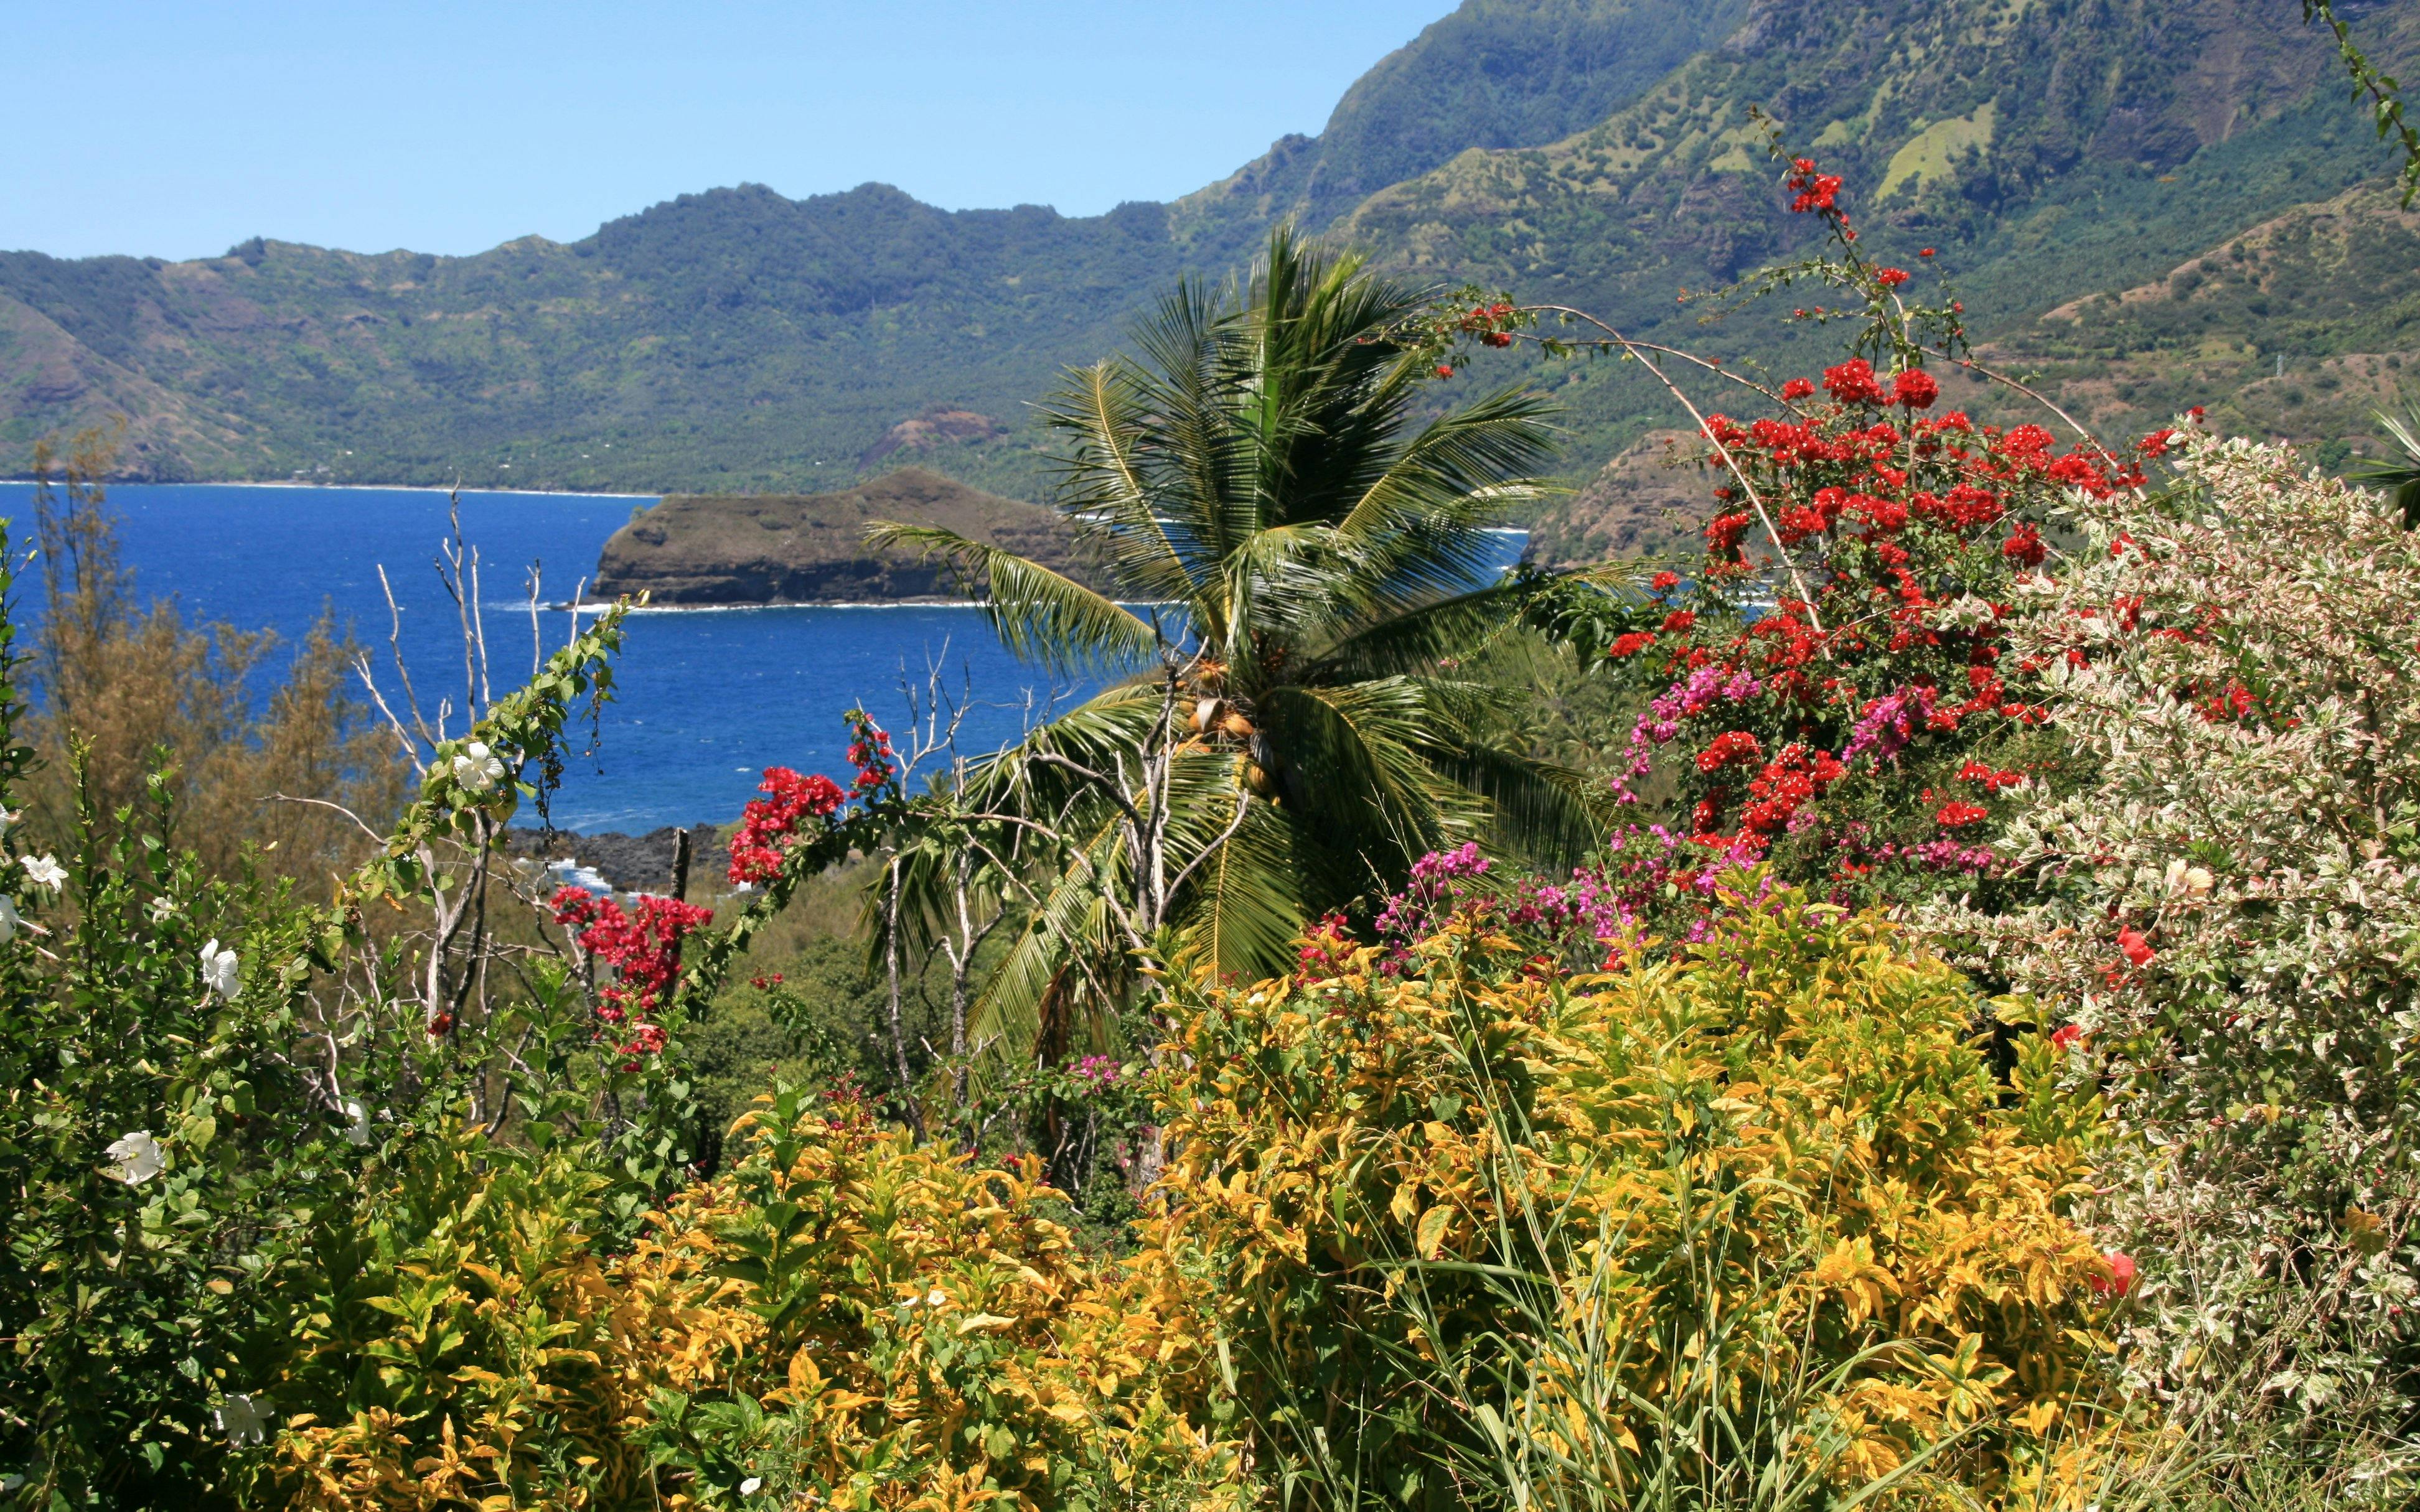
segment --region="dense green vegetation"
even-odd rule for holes
[[[1240,266],[1279,216],[1338,231],[1404,275],[1524,287],[1654,332],[1695,334],[1674,289],[1707,287],[1783,249],[1792,233],[1765,191],[1762,149],[1745,112],[1759,105],[1864,185],[1890,185],[1866,224],[1887,248],[1935,245],[1962,281],[1978,336],[2014,339],[2037,314],[2086,293],[2140,285],[2296,202],[2324,200],[2392,164],[2336,97],[2327,39],[2257,4],[2186,12],[2147,0],[2067,0],[2024,10],[1968,0],[1911,16],[1883,0],[1788,10],[1605,0],[1472,0],[1356,85],[1319,140],[1286,143],[1235,177],[1169,207],[1140,204],[1077,220],[1038,208],[945,213],[879,185],[795,203],[756,186],[681,196],[565,246],[529,239],[469,258],[354,254],[260,241],[195,264],[0,255],[0,447],[5,468],[39,435],[122,412],[133,418],[130,465],[153,477],[265,477],[661,490],[824,489],[850,482],[889,428],[939,402],[1011,422],[1059,369],[1104,351],[1154,292],[1187,268],[1216,275]],[[1537,369],[1570,409],[1569,468],[1589,470],[1670,411],[1621,368]],[[940,444],[922,459],[986,488],[1038,499],[1040,431],[1020,426],[995,440]],[[2290,330],[2234,301],[2214,311],[2211,326],[2297,362],[2377,345],[2325,313]],[[1814,341],[1747,316],[1719,332],[1726,356],[1790,363]],[[2420,23],[2391,5],[2351,18],[2389,64],[2420,49]],[[2256,397],[2242,414],[2319,440]],[[2389,273],[2413,266],[2400,243],[2382,251]],[[2211,372],[2229,393],[2256,378]]]
[[[462,687],[377,696],[380,741],[313,646],[260,717],[240,718],[248,641],[132,611],[99,482],[114,435],[86,432],[35,510],[48,614],[20,652],[7,530],[0,545],[0,1506],[351,1511],[1352,1512],[2277,1512],[2412,1505],[2420,1458],[2420,531],[2402,503],[2191,418],[2112,447],[2054,406],[2005,425],[1951,406],[1966,313],[1935,273],[1901,267],[1825,162],[1776,171],[1802,250],[1757,270],[1750,293],[1823,301],[1836,348],[1700,422],[1712,517],[1684,557],[1468,585],[1481,530],[1535,491],[1553,409],[1535,388],[1455,388],[1470,365],[1617,353],[1647,379],[1721,368],[1539,301],[1421,293],[1280,227],[1247,279],[1176,285],[1125,355],[1070,373],[1042,412],[1062,439],[1060,510],[1136,604],[942,528],[877,525],[869,538],[945,557],[1022,655],[1121,679],[1001,751],[967,752],[938,685],[893,732],[854,710],[839,778],[776,767],[681,897],[552,887],[514,841],[613,679],[628,603],[595,617],[494,698],[479,621],[465,617]],[[2172,278],[2109,346],[2182,340],[2203,287],[2251,303],[2273,266],[2341,266],[2386,212],[2352,199],[2331,224],[2288,215],[2220,267]],[[1918,178],[1972,135],[1926,126],[1885,178]],[[2084,300],[2055,322],[2086,353],[2121,305]],[[2420,444],[2403,432],[2381,484],[2410,483]],[[322,794],[293,818],[266,779]]]

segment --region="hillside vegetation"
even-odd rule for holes
[[[1290,138],[1229,179],[1179,201],[1073,219],[1038,207],[946,213],[879,184],[794,202],[758,185],[682,195],[566,245],[529,237],[472,257],[356,254],[259,239],[196,262],[0,255],[0,469],[19,469],[36,436],[121,412],[133,418],[130,468],[149,478],[274,478],[692,491],[829,487],[852,481],[895,428],[937,409],[1010,417],[1063,366],[1108,349],[1146,296],[1189,268],[1218,275],[1243,264],[1272,220],[1289,215],[1362,247],[1399,274],[1487,283],[1612,314],[1643,332],[1698,333],[1675,289],[1707,287],[1790,247],[1751,106],[1861,184],[1886,186],[1865,221],[1882,247],[1934,245],[1961,283],[1979,337],[2037,340],[2036,316],[2086,292],[2141,286],[2299,203],[2324,202],[2387,170],[2388,159],[2336,97],[2334,53],[2285,0],[1964,0],[1916,7],[1901,0],[1470,0],[1356,83],[1319,138]],[[2194,319],[2258,348],[2240,370],[2202,369],[2229,393],[2257,384],[2255,367],[2401,352],[2409,334],[2371,311],[2357,335],[2318,268],[2285,257],[2262,311],[2247,289],[2206,293]],[[1583,472],[1671,415],[1660,397],[1618,367],[1553,371]],[[1039,498],[1038,431],[981,427],[934,437],[919,459],[987,488]],[[2382,3],[2343,9],[2388,66],[2420,52],[2420,14]],[[1730,356],[1797,364],[1810,336],[1745,317],[1715,333]],[[2247,393],[2239,412],[2298,435],[2295,407]],[[2366,277],[2410,276],[2408,240],[2365,252]],[[2045,359],[2109,360],[2037,342]]]

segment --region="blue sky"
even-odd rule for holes
[[[0,0],[12,58],[7,173],[0,175],[0,249],[209,256],[256,234],[365,251],[473,252],[532,231],[563,240],[680,193],[752,180],[797,197],[880,179],[949,208],[1037,203],[1094,214],[1127,199],[1170,199],[1233,171],[1285,131],[1315,132],[1352,79],[1452,7],[1453,0],[955,0],[893,4],[693,0],[690,3],[331,0]]]

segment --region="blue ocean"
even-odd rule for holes
[[[552,808],[555,824],[569,829],[641,832],[665,825],[729,822],[752,795],[765,765],[845,773],[843,713],[861,705],[894,730],[907,719],[903,683],[923,693],[932,673],[966,703],[960,748],[984,752],[1018,737],[1033,711],[1088,690],[1061,684],[1009,655],[976,609],[949,605],[642,610],[633,616],[593,753],[573,762]],[[373,671],[392,699],[396,687],[381,565],[401,607],[399,646],[425,707],[463,684],[458,613],[435,569],[449,531],[447,496],[435,490],[119,484],[106,490],[139,597],[176,599],[189,619],[274,631],[291,644],[328,609],[373,653]],[[537,570],[541,600],[561,603],[593,572],[600,546],[646,498],[465,491],[460,495],[462,537],[478,551],[491,685],[498,694],[518,682],[531,660],[528,574]],[[30,539],[31,486],[0,482],[0,517],[9,518],[12,555]],[[566,638],[569,618],[560,609],[541,615],[540,635],[550,651]],[[20,577],[19,623],[39,609],[38,571]],[[1506,533],[1504,563],[1518,557],[1520,538]]]

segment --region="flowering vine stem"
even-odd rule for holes
[[[1648,353],[1652,350],[1686,358],[1719,373],[1719,365],[1689,354],[1634,341],[1599,317],[1575,308],[1555,305],[1524,306],[1524,311],[1553,315],[1566,321],[1582,321],[1606,332],[1606,340],[1573,344],[1619,348],[1637,361],[1672,395],[1690,416],[1745,494],[1806,609],[1810,626],[1820,634],[1824,630],[1815,607],[1815,597],[1791,551],[1783,545],[1782,534],[1753,482],[1685,392],[1664,372]],[[1763,393],[1761,385],[1748,384]]]
[[[2051,399],[2017,378],[1990,368],[1967,356],[1960,356],[1944,348],[1926,347],[1927,352],[1967,370],[1991,382],[1996,382],[2013,390],[2040,405],[2063,423],[2083,440],[2107,454],[2110,450],[2099,437]]]

